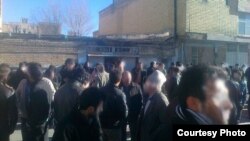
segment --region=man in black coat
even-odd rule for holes
[[[1,64],[0,67],[0,141],[9,141],[9,136],[14,132],[17,121],[17,114],[16,97],[14,94],[14,89],[6,84],[6,81],[10,72],[10,70],[9,66],[5,64]]]
[[[103,102],[103,94],[96,88],[89,88],[89,89],[84,90],[79,99],[79,105],[62,121],[58,124],[55,130],[52,141],[102,141],[102,133],[100,124],[98,116],[100,111],[101,111]]]
[[[22,80],[27,78],[27,63],[25,62],[23,62],[19,64],[19,67],[16,72],[11,73],[10,76],[9,81],[8,79],[8,84],[16,90],[19,84]]]
[[[156,62],[154,61],[150,63],[150,66],[147,70],[147,75],[148,77],[156,70],[157,66]]]
[[[136,132],[138,117],[139,116],[142,105],[142,91],[140,86],[132,81],[132,77],[130,72],[126,71],[123,73],[122,80],[122,85],[121,87],[123,91],[126,95],[127,104],[128,108],[128,114],[127,121],[129,124],[130,132],[132,141],[136,141]],[[123,140],[127,141],[126,140],[126,127],[127,123],[125,123],[124,126],[125,127],[123,133]]]
[[[167,140],[166,131],[167,133],[167,119],[168,117],[167,112],[167,108],[169,103],[167,98],[161,91],[162,85],[165,83],[166,79],[163,73],[157,70],[151,74],[148,78],[144,86],[144,91],[148,97],[146,101],[144,106],[141,111],[139,123],[138,136],[137,141],[163,141]]]
[[[138,84],[142,87],[145,81],[146,81],[147,75],[147,70],[146,72],[143,68],[143,63],[139,62],[135,65],[137,66],[133,69],[132,69],[131,73],[132,73],[133,82]]]
[[[103,111],[100,116],[100,119],[104,134],[104,140],[111,141],[121,141],[122,137],[122,126],[127,116],[127,112],[126,97],[124,93],[119,89],[119,85],[121,81],[122,76],[122,72],[119,70],[115,70],[110,73],[110,80],[109,84],[105,87],[100,90],[105,94],[105,99],[103,107]]]
[[[81,68],[75,68],[70,75],[71,76],[66,76],[70,79],[62,86],[61,86],[55,94],[54,99],[54,115],[56,122],[59,122],[72,111],[73,107],[76,106],[76,105],[78,101],[77,101],[80,95],[85,88],[84,87],[84,82],[87,81],[86,75],[85,71]]]

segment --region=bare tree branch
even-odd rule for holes
[[[47,7],[34,9],[32,12],[31,18],[34,23],[49,23],[59,25],[61,28],[64,24],[67,27],[69,35],[78,36],[83,36],[90,35],[94,28],[92,23],[91,21],[91,17],[88,9],[85,0],[71,0],[70,4],[68,6],[64,7],[63,7],[55,1],[50,2]]]
[[[84,0],[72,0],[72,1],[68,9],[68,11],[65,17],[65,22],[69,29],[69,33],[74,36],[84,36],[88,35],[92,32],[93,28],[91,21],[91,19],[89,11],[86,4]]]

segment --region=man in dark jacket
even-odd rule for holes
[[[42,68],[40,64],[36,63],[30,63],[28,66],[28,80],[22,80],[19,85],[17,89],[17,96],[18,106],[20,111],[21,121],[22,123],[21,128],[23,141],[44,141],[48,138],[46,134],[47,129],[45,125],[47,123],[45,123],[49,115],[52,96],[53,94],[54,96],[54,90],[52,82],[48,79],[43,78]]]
[[[61,82],[60,86],[61,86],[66,82],[67,82],[69,78],[68,77],[71,72],[72,74],[72,72],[75,68],[76,67],[76,63],[75,59],[69,58],[65,60],[65,62],[60,71],[61,78]]]
[[[17,121],[17,114],[16,97],[14,94],[14,89],[6,84],[6,81],[10,72],[10,70],[9,66],[5,64],[1,64],[0,67],[0,141],[9,141],[9,136],[14,132]]]
[[[110,83],[105,87],[100,90],[105,94],[105,99],[103,107],[103,111],[100,116],[100,119],[102,126],[104,134],[104,140],[107,141],[121,141],[122,127],[127,115],[127,111],[126,98],[124,93],[119,89],[119,85],[121,81],[122,76],[122,72],[119,70],[115,70],[110,73]]]
[[[143,85],[146,80],[147,76],[147,72],[144,70],[143,69],[143,63],[139,62],[135,65],[137,66],[132,70],[132,74],[133,82],[140,85],[140,86],[144,86]]]
[[[136,141],[136,130],[138,118],[142,105],[142,91],[139,85],[133,82],[132,81],[132,77],[130,72],[126,71],[123,73],[122,80],[122,87],[121,87],[123,91],[126,95],[127,104],[128,108],[128,114],[127,121],[129,124],[130,132],[132,141]],[[126,140],[126,128],[127,124],[125,124],[123,134],[123,140],[127,141]]]
[[[9,81],[8,79],[8,84],[16,90],[19,84],[22,80],[27,78],[27,63],[25,62],[23,62],[19,64],[19,67],[16,72],[13,72],[10,76]]]
[[[139,123],[138,136],[137,141],[164,141],[168,139],[166,135],[167,129],[167,119],[168,117],[167,112],[167,108],[169,103],[167,98],[161,91],[162,86],[166,80],[166,79],[163,73],[157,70],[149,76],[144,86],[144,92],[146,93],[148,97],[144,106],[141,111]]]
[[[183,73],[178,89],[178,104],[175,108],[174,112],[171,114],[169,114],[169,131],[165,133],[169,135],[169,140],[172,140],[172,136],[173,130],[172,132],[173,125],[177,124],[200,125],[223,124],[228,124],[231,108],[232,110],[232,104],[229,97],[228,90],[226,86],[225,76],[223,71],[215,67],[199,65],[200,66],[195,66],[188,69]]]
[[[166,84],[166,92],[168,96],[168,98],[170,102],[171,104],[172,102],[176,97],[175,94],[175,92],[178,86],[180,79],[181,75],[180,77],[180,72],[179,68],[175,67],[174,67],[172,68],[171,69],[171,70],[168,75],[168,80]]]
[[[150,63],[150,66],[147,70],[147,76],[149,76],[156,70],[157,66],[156,62],[154,61]]]
[[[240,83],[241,79],[241,74],[239,70],[234,69],[233,71],[232,69],[232,74],[231,78],[233,79],[227,81],[227,85],[229,92],[229,96],[231,101],[233,105],[233,109],[232,109],[229,121],[229,124],[233,124],[235,125],[239,123],[242,107],[240,103],[241,93]]]
[[[84,82],[85,82],[87,78],[85,78],[85,71],[81,68],[77,68],[73,70],[71,75],[69,77],[68,75],[69,79],[55,94],[54,99],[54,113],[56,122],[60,122],[63,118],[71,112],[74,106],[76,106],[78,98],[83,90],[85,89],[84,86]]]
[[[100,91],[96,88],[89,88],[84,91],[81,95],[79,99],[79,104],[78,108],[74,109],[66,118],[57,125],[52,141],[102,141],[102,133],[100,124],[98,116],[100,111],[101,111],[103,102],[103,96]]]

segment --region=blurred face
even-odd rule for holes
[[[69,63],[71,64],[66,64],[66,68],[69,70],[73,70],[75,66],[75,63]]]
[[[27,67],[28,66],[24,65],[20,68],[22,72],[27,72]]]
[[[119,71],[120,69],[123,73],[125,69],[125,63],[126,62],[122,61],[119,66]]]
[[[202,113],[211,119],[214,123],[219,124],[228,124],[229,116],[230,116],[230,112],[232,108],[232,104],[229,98],[229,95],[228,90],[225,84],[225,81],[220,79],[218,79],[214,81],[209,81],[204,88],[204,90],[206,94],[206,101],[202,103],[201,102],[202,107],[201,112]]]
[[[234,73],[233,75],[233,79],[237,81],[240,81],[241,79],[241,75],[238,73]]]
[[[157,68],[158,65],[155,63],[153,65],[154,68]]]
[[[35,81],[31,75],[29,71],[27,71],[28,80],[31,82],[34,82]]]
[[[143,65],[144,64],[141,63],[137,64],[137,69],[143,69]]]
[[[55,78],[55,72],[51,72],[51,76],[50,76],[52,80]]]
[[[131,83],[132,79],[132,77],[130,73],[128,72],[124,72],[122,78],[122,84],[126,86],[127,86]]]
[[[145,82],[143,89],[144,87],[144,92],[150,96],[150,95],[154,94],[157,90],[157,86],[148,80]]]

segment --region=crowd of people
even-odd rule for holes
[[[237,125],[240,119],[242,110],[245,105],[250,102],[247,99],[250,88],[250,68],[246,69],[237,65],[233,67],[228,67],[224,65],[219,66],[201,65],[186,65],[186,69],[180,62],[172,63],[170,67],[166,69],[164,63],[158,62],[151,62],[149,68],[145,69],[143,62],[137,62],[135,68],[130,71],[125,69],[125,62],[120,60],[107,70],[103,64],[99,63],[92,68],[88,62],[84,64],[77,64],[74,59],[67,59],[61,67],[50,66],[44,71],[41,65],[35,62],[27,63],[20,63],[19,68],[14,72],[7,64],[0,64],[0,141],[8,141],[10,135],[14,132],[18,119],[21,123],[22,141],[48,141],[48,128],[54,128],[54,134],[51,141],[126,141],[129,136],[132,141],[165,141],[172,140],[172,127],[176,124],[202,125],[221,124],[228,124]]]

